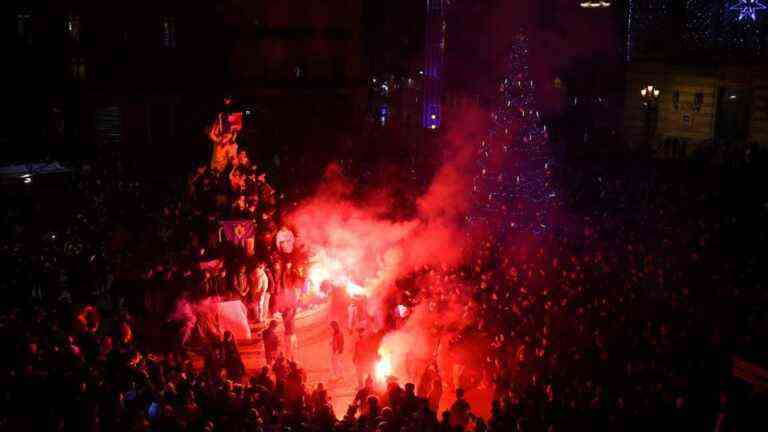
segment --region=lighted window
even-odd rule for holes
[[[84,58],[77,57],[72,59],[70,67],[70,70],[72,78],[79,81],[84,80],[86,76],[86,66]]]
[[[75,14],[69,14],[66,19],[65,25],[65,29],[71,40],[76,43],[80,43],[81,24],[79,15]]]
[[[175,18],[171,17],[161,17],[161,43],[164,48],[176,48],[176,37]]]

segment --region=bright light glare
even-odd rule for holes
[[[376,363],[375,370],[375,376],[377,381],[382,382],[388,378],[392,374],[392,370],[391,355],[388,353],[380,350],[379,354],[381,359]]]
[[[363,287],[354,283],[351,281],[347,281],[346,286],[346,290],[349,296],[367,295]]]
[[[403,318],[407,315],[408,311],[408,309],[406,306],[402,305],[398,305],[396,309],[398,314],[401,318]]]

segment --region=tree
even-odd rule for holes
[[[499,84],[497,104],[491,114],[491,126],[487,137],[479,144],[477,157],[478,171],[474,179],[474,194],[475,210],[469,218],[488,224],[492,231],[527,231],[534,234],[539,234],[549,229],[549,218],[556,204],[557,194],[553,184],[553,162],[546,126],[542,124],[541,113],[536,108],[535,85],[529,72],[529,46],[527,33],[522,29],[513,39],[506,62],[505,75]]]

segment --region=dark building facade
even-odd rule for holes
[[[319,154],[328,155],[351,142],[351,137],[359,129],[365,114],[368,87],[362,54],[362,0],[306,1],[302,0],[266,1],[232,0],[228,5],[227,26],[234,41],[229,55],[233,90],[244,102],[254,105],[255,115],[243,139],[257,156],[270,145],[281,151],[306,152],[308,156],[316,159]]]
[[[0,74],[8,97],[3,114],[4,126],[0,132],[4,160],[15,161],[49,157],[78,160],[117,150],[136,165],[153,170],[163,169],[170,160],[186,171],[193,162],[206,159],[208,150],[205,127],[224,95],[229,94],[249,108],[251,133],[242,138],[250,145],[265,147],[265,142],[254,139],[257,133],[268,132],[265,140],[277,139],[286,125],[293,126],[279,144],[293,146],[307,131],[338,126],[338,118],[349,119],[364,102],[365,92],[360,58],[360,0],[336,0],[327,2],[210,0],[189,3],[176,0],[140,1],[116,4],[86,0],[8,1],[0,5],[0,42],[6,55],[6,66]]]
[[[1,73],[4,92],[8,97],[3,114],[4,126],[0,132],[0,139],[4,146],[3,159],[12,161],[46,157],[75,160],[113,151],[124,153],[137,162],[152,168],[154,160],[165,160],[164,153],[173,153],[190,139],[203,132],[199,128],[191,134],[189,121],[220,90],[216,84],[226,81],[226,57],[220,48],[225,43],[215,4],[193,4],[177,1],[140,1],[117,5],[85,0],[67,1],[6,2],[0,8],[3,33],[0,42],[6,55],[6,66]]]

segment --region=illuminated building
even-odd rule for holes
[[[626,140],[632,149],[640,149],[648,143],[654,157],[683,157],[723,145],[741,146],[751,143],[768,146],[768,77],[764,65],[768,57],[768,15],[764,1],[740,0],[628,0],[626,14],[628,56],[624,118]],[[641,89],[651,85],[660,90],[659,99],[650,112],[648,104],[642,101]]]
[[[426,0],[426,12],[425,60],[423,84],[423,104],[422,123],[424,128],[435,129],[440,127],[442,119],[441,109],[442,99],[446,28],[446,11],[448,4],[447,0]]]

